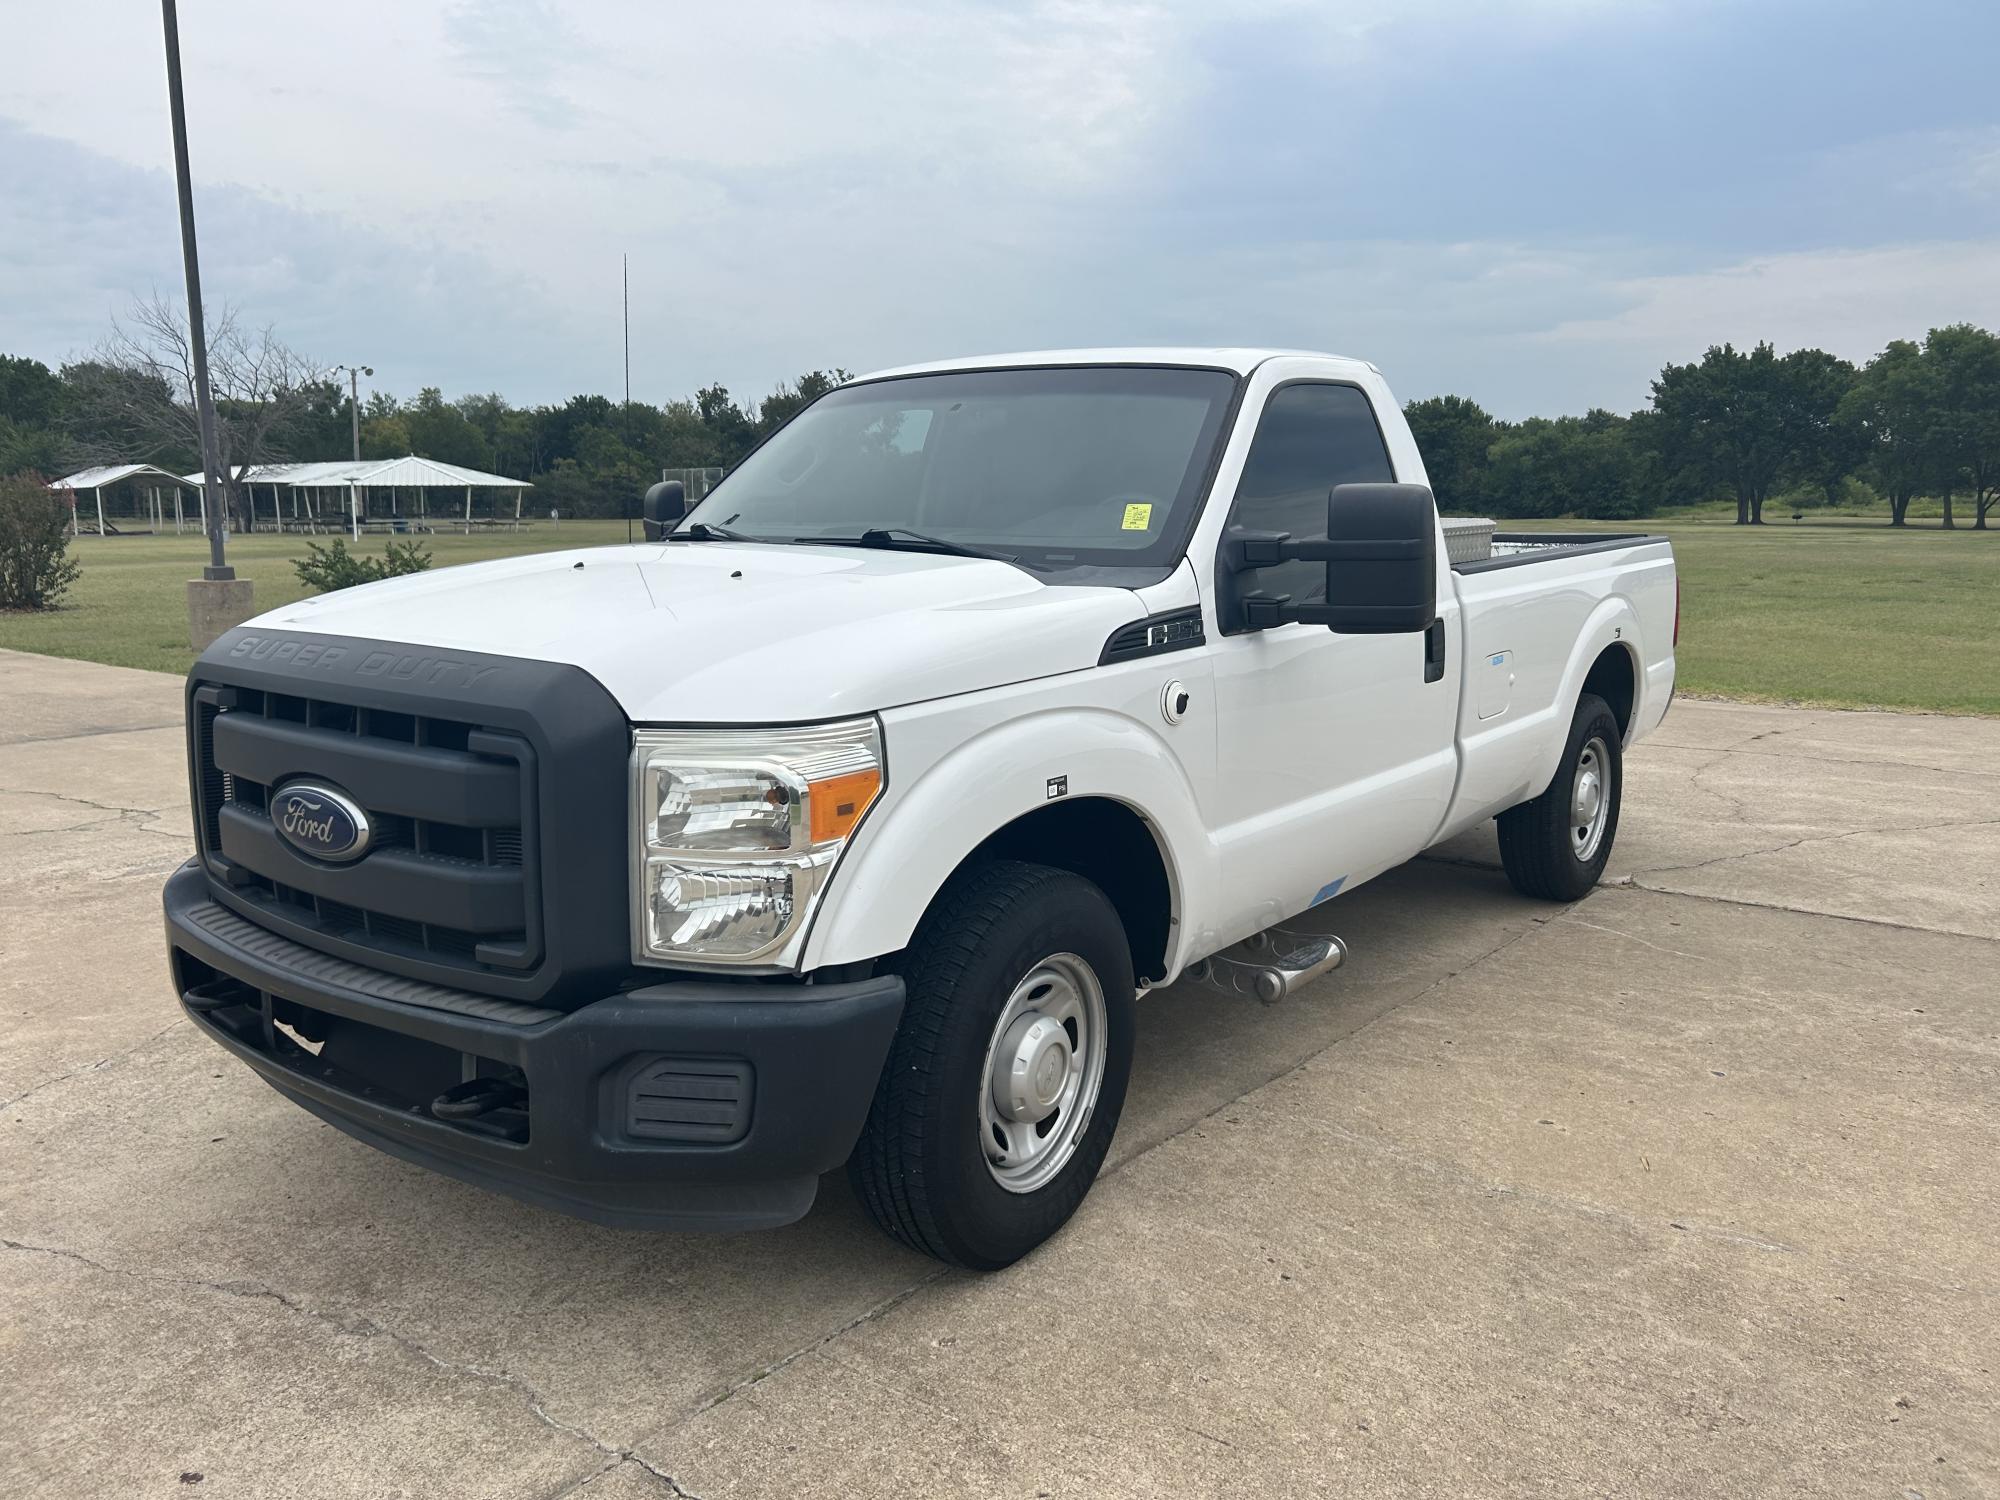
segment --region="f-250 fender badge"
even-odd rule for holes
[[[279,836],[299,852],[320,860],[337,863],[351,862],[366,853],[372,841],[372,828],[366,811],[344,794],[328,786],[308,781],[291,781],[277,788],[270,798],[269,816]]]

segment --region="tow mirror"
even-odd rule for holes
[[[644,497],[642,511],[644,535],[648,541],[657,541],[683,518],[687,510],[684,484],[678,480],[665,480],[650,487]]]
[[[1292,561],[1320,562],[1325,568],[1324,602],[1294,603],[1290,597],[1250,592],[1236,598],[1241,628],[1258,629],[1289,623],[1316,624],[1347,635],[1425,632],[1436,616],[1436,507],[1430,491],[1424,486],[1388,483],[1359,483],[1333,486],[1328,495],[1326,536],[1296,539],[1288,534],[1238,534],[1225,542],[1225,577]]]
[[[1436,616],[1436,508],[1431,492],[1424,486],[1386,483],[1357,483],[1334,486],[1329,493],[1327,514],[1326,601],[1328,628],[1340,633],[1379,634],[1425,631]]]

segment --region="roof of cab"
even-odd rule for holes
[[[1266,360],[1276,357],[1298,357],[1322,360],[1380,374],[1372,363],[1316,351],[1290,349],[1178,346],[1046,350],[948,359],[885,369],[856,377],[856,383],[915,374],[957,370],[1044,366],[1153,365],[1221,368],[1245,376]]]

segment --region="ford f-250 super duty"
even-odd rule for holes
[[[1280,925],[1494,816],[1508,876],[1528,896],[1569,901],[1598,880],[1618,829],[1622,751],[1664,716],[1672,693],[1679,592],[1667,541],[1645,536],[1496,537],[1477,559],[1453,563],[1416,445],[1379,371],[1357,360],[1272,351],[1181,349],[1037,354],[903,369],[851,382],[812,402],[688,513],[670,485],[650,496],[646,544],[542,554],[394,580],[284,606],[220,638],[189,674],[186,712],[197,853],[164,892],[173,980],[194,1023],[293,1101],[366,1143],[473,1183],[611,1224],[679,1228],[776,1226],[806,1212],[821,1174],[846,1162],[863,1204],[889,1233],[951,1263],[1003,1266],[1061,1227],[1091,1186],[1117,1125],[1133,1056],[1136,998],[1182,979],[1225,995],[1275,999],[1340,961],[1340,942]]]

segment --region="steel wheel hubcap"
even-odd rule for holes
[[[993,1178],[1008,1191],[1027,1194],[1047,1184],[1069,1163],[1087,1128],[1104,1075],[1107,1017],[1102,988],[1090,966],[1078,956],[1064,952],[1036,963],[1014,988],[995,1023],[982,1072],[978,1118],[982,1150]]]
[[[1573,780],[1569,827],[1572,850],[1578,860],[1587,863],[1594,858],[1602,841],[1610,807],[1608,780],[1608,750],[1601,738],[1593,737],[1584,746],[1579,756]]]

